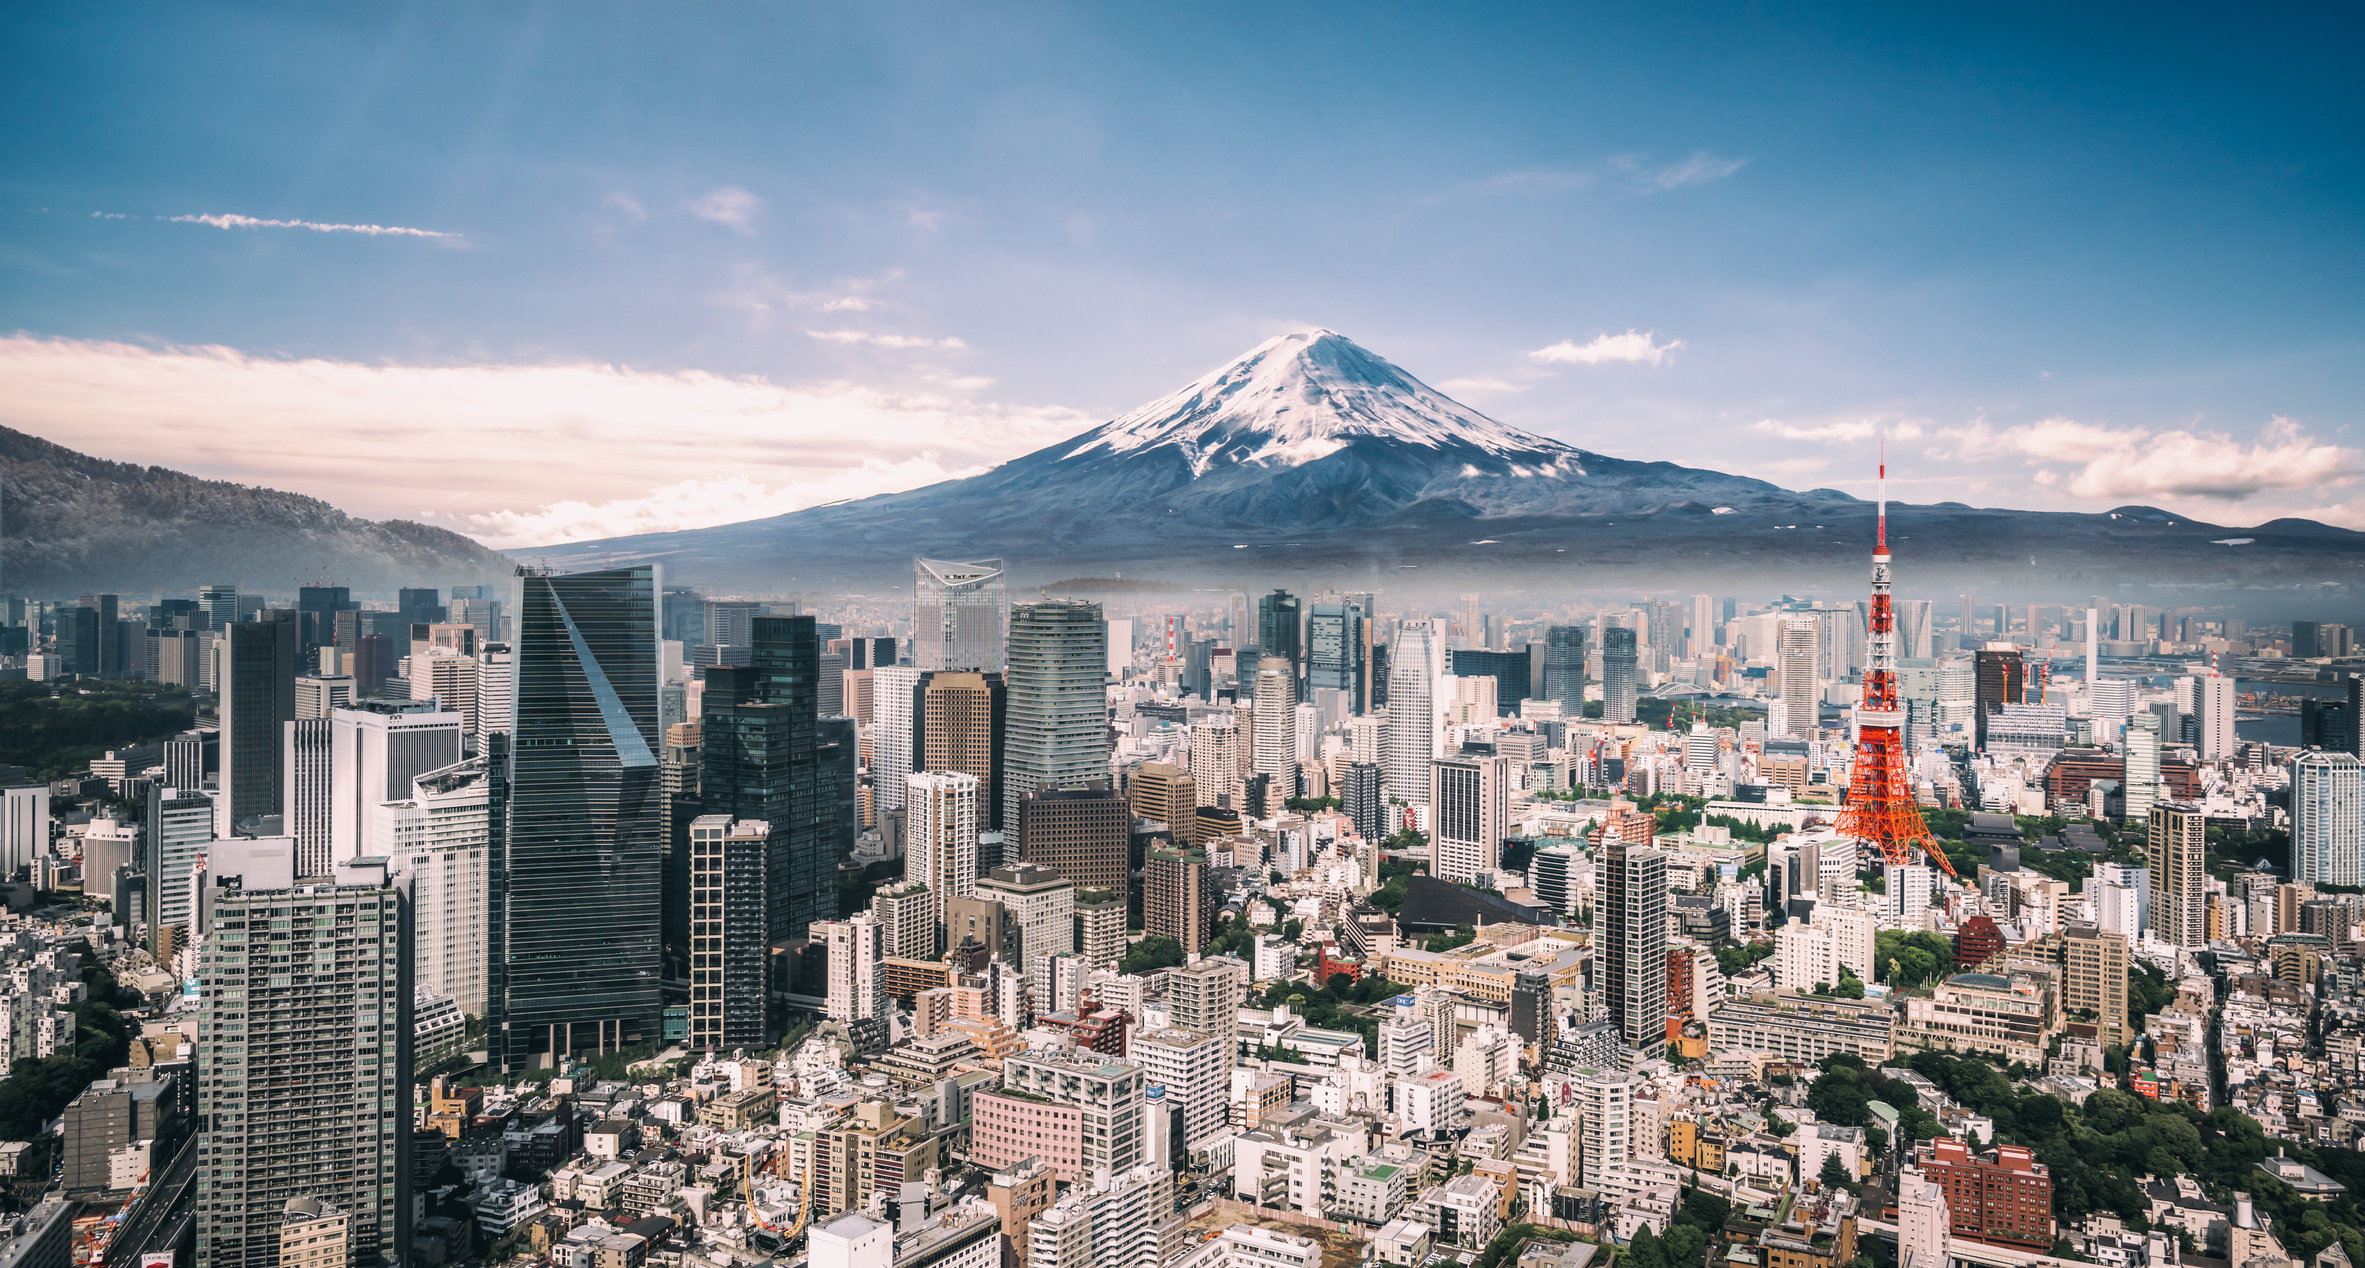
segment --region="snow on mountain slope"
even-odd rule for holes
[[[1278,336],[1177,391],[1141,407],[1072,442],[1060,459],[1141,453],[1169,445],[1183,454],[1195,479],[1219,465],[1300,466],[1326,458],[1362,438],[1396,441],[1436,451],[1467,446],[1515,462],[1517,474],[1544,476],[1584,475],[1579,451],[1562,443],[1507,427],[1442,395],[1396,366],[1333,331],[1317,329]]]

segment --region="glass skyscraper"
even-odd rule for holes
[[[669,818],[659,767],[660,682],[657,567],[645,566],[564,575],[522,572],[517,579],[513,735],[509,745],[508,812],[494,899],[497,982],[488,991],[488,1030],[493,1062],[504,1071],[544,1065],[563,1053],[608,1051],[657,1036],[662,1014],[659,873]]]
[[[1287,666],[1294,680],[1300,660],[1300,601],[1285,590],[1277,589],[1258,599],[1258,645],[1262,660],[1278,659]],[[1245,696],[1253,691],[1253,679],[1243,679],[1240,692]]]
[[[1585,630],[1583,626],[1555,625],[1547,629],[1544,645],[1543,698],[1562,704],[1564,716],[1574,716],[1582,711],[1586,674]]]
[[[1638,678],[1637,632],[1631,628],[1607,627],[1602,631],[1603,720],[1612,723],[1632,723],[1636,717]]]
[[[924,559],[916,560],[914,659],[919,669],[1000,672],[1004,669],[1004,643],[1009,611],[1002,560],[961,562]]]
[[[1020,801],[1032,790],[1076,787],[1089,780],[1109,778],[1106,692],[1107,662],[1106,624],[1100,603],[1049,600],[1013,608],[1009,642],[1002,774],[996,794],[1001,804],[996,819],[1005,833],[1018,833]]]
[[[1327,689],[1349,692],[1349,713],[1362,713],[1368,708],[1366,670],[1367,608],[1350,599],[1342,600],[1317,600],[1308,614],[1305,663],[1306,697],[1312,700],[1314,692]]]

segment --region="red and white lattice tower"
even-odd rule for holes
[[[1891,597],[1890,555],[1886,540],[1885,460],[1880,467],[1879,511],[1868,630],[1870,661],[1856,713],[1856,755],[1848,793],[1837,826],[1841,833],[1877,846],[1888,864],[1909,864],[1911,850],[1918,848],[1951,877],[1957,875],[1926,826],[1913,793],[1903,735],[1904,713],[1898,696],[1896,630]]]

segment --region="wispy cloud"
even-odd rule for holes
[[[130,218],[126,213],[111,213],[100,211],[91,212],[92,218],[108,220],[118,220]]]
[[[1672,340],[1663,345],[1654,343],[1655,332],[1638,332],[1631,329],[1623,334],[1600,334],[1588,343],[1580,345],[1570,339],[1527,353],[1530,359],[1540,363],[1597,365],[1609,362],[1647,363],[1655,366],[1663,364],[1673,352],[1685,346],[1681,340]]]
[[[753,233],[753,218],[762,205],[760,198],[743,187],[727,186],[713,190],[690,205],[689,210],[697,218],[733,228],[743,233]]]
[[[638,223],[647,220],[647,212],[641,203],[629,194],[621,192],[614,192],[607,195],[602,201],[602,206],[614,209],[633,222]]]
[[[1449,393],[1460,395],[1479,395],[1525,391],[1525,385],[1516,384],[1497,378],[1485,376],[1445,379],[1436,385]]]
[[[828,331],[807,331],[809,337],[827,342],[853,345],[864,344],[897,349],[926,349],[967,350],[968,344],[956,337],[946,337],[941,339],[876,333],[847,329]],[[853,307],[861,307],[857,300]]]
[[[1816,423],[1795,423],[1774,419],[1766,419],[1753,424],[1753,429],[1785,440],[1833,443],[1859,443],[1881,437],[1902,440],[1917,439],[1925,433],[1917,422],[1874,419],[1839,420]]]
[[[2365,453],[2316,440],[2291,420],[2277,415],[2249,442],[2220,432],[2101,426],[2058,417],[2001,429],[1982,422],[1941,433],[1952,442],[1951,456],[1962,459],[2012,457],[2039,469],[2031,477],[2035,483],[2082,498],[2194,497],[2235,503],[2265,493],[2348,485],[2365,471]],[[2047,464],[2066,464],[2066,474]]]
[[[927,391],[890,391],[842,381],[786,383],[697,372],[653,372],[601,364],[408,366],[272,358],[220,347],[166,348],[16,335],[0,339],[0,423],[97,455],[302,492],[363,516],[425,519],[502,547],[711,525],[953,478],[1075,434],[1099,421],[1072,409],[979,402],[958,380]],[[471,455],[462,468],[448,463],[454,451]]]
[[[1704,150],[1678,162],[1656,167],[1630,161],[1626,169],[1646,187],[1663,191],[1717,180],[1731,175],[1743,166],[1747,160],[1725,160]]]
[[[202,224],[226,230],[246,228],[290,228],[322,233],[353,233],[372,236],[403,236],[436,239],[460,239],[462,234],[409,227],[366,224],[315,222],[301,220],[260,218],[236,214],[189,214],[166,217],[170,222]]]

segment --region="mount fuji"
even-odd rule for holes
[[[912,557],[1005,558],[1021,578],[1039,581],[1124,570],[1186,583],[1317,570],[1453,588],[1482,580],[1556,587],[1692,584],[1726,573],[1774,585],[1830,580],[1860,585],[1872,536],[1873,504],[1833,490],[1791,491],[1764,481],[1689,466],[1613,458],[1507,426],[1455,401],[1341,334],[1319,328],[1275,337],[1185,387],[1085,433],[965,479],[719,527],[511,551],[563,569],[661,561],[673,579],[758,593],[907,581]],[[2237,552],[2213,541],[2228,531],[2141,506],[2092,515],[1993,510],[1946,504],[1890,508],[1901,572],[2087,586],[2100,579],[2202,582],[2288,567],[2319,580],[2350,580],[2365,559],[2365,535],[2294,519],[2239,531],[2252,539]]]

